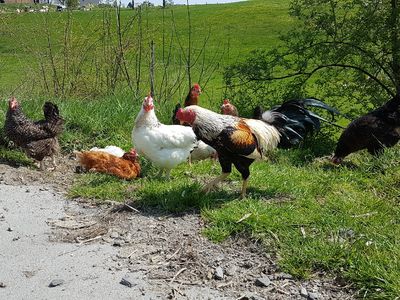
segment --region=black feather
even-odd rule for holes
[[[280,148],[289,148],[300,143],[307,135],[319,130],[321,125],[320,121],[323,121],[333,125],[339,126],[331,122],[334,120],[334,115],[340,114],[340,112],[319,100],[312,98],[307,99],[291,100],[285,102],[280,105],[275,106],[267,112],[263,112],[263,109],[259,106],[254,109],[253,117],[256,119],[261,119],[277,128],[281,135],[281,140],[278,146]],[[327,120],[306,108],[308,106],[324,109],[332,115],[332,121]]]
[[[176,114],[179,109],[181,108],[181,104],[179,103],[177,103],[174,110],[173,111],[172,120],[172,124],[179,125],[180,123],[180,121],[176,118]]]

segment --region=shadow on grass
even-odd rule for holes
[[[8,165],[12,167],[18,167],[22,166],[33,167],[34,165],[33,163],[23,152],[6,148],[4,147],[0,147],[0,164],[4,164]]]
[[[179,216],[187,214],[198,214],[203,209],[213,209],[218,208],[231,201],[238,200],[240,195],[239,191],[235,189],[237,185],[233,185],[233,189],[229,189],[224,185],[209,193],[202,192],[200,183],[180,184],[163,189],[167,185],[171,183],[167,180],[163,179],[153,179],[143,184],[141,189],[138,190],[134,200],[128,203],[128,207],[123,205],[116,210],[130,210],[129,206],[139,210],[146,215],[174,215]],[[288,199],[287,197],[283,197],[276,192],[269,190],[252,187],[248,189],[248,198],[259,199],[262,201],[269,201],[272,199]]]

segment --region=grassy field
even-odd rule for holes
[[[1,72],[0,77],[0,97],[4,98],[12,94],[29,98],[32,92],[43,95],[43,78],[40,62],[44,63],[47,74],[47,79],[50,83],[53,75],[48,47],[50,41],[55,69],[60,73],[65,71],[64,59],[66,55],[70,63],[67,68],[71,74],[67,79],[77,85],[75,95],[87,97],[91,82],[88,76],[96,76],[95,66],[105,72],[112,70],[116,57],[116,23],[114,9],[98,10],[88,12],[78,11],[67,13],[51,12],[47,14],[33,13],[8,13],[0,14],[0,32],[1,36],[0,57]],[[222,69],[230,63],[240,60],[253,49],[269,49],[275,46],[279,34],[289,29],[293,21],[287,14],[289,1],[268,0],[268,1],[256,0],[226,5],[195,5],[190,10],[192,26],[191,46],[192,64],[192,81],[200,83],[203,87],[203,104],[212,107],[219,103],[225,92],[222,77]],[[176,87],[177,91],[165,100],[168,108],[186,95],[188,88],[186,83],[185,64],[188,48],[188,24],[187,11],[184,6],[178,6],[171,9],[144,9],[141,14],[141,54],[140,58],[141,74],[139,91],[135,95],[140,96],[148,92],[149,88],[150,41],[154,40],[155,46],[156,92],[164,83],[163,78],[166,68],[170,86],[174,80],[182,82]],[[124,53],[132,81],[136,81],[139,29],[137,12],[125,8],[121,12],[121,25],[123,32]],[[113,94],[119,94],[121,90],[127,90],[127,84],[121,84]],[[64,27],[70,24],[70,35],[66,35]],[[105,30],[110,31],[112,36],[104,35]],[[205,52],[202,48],[207,38]],[[84,75],[79,72],[79,68],[83,68]],[[67,39],[68,47],[63,47]],[[124,74],[118,74],[120,80]],[[110,22],[109,26],[103,23]]]
[[[330,130],[310,141],[304,148],[277,152],[269,163],[252,164],[249,186],[249,196],[239,201],[240,175],[235,171],[217,191],[205,196],[200,191],[201,185],[220,173],[220,166],[209,161],[195,163],[191,168],[185,163],[172,171],[172,180],[168,181],[155,177],[157,170],[142,157],[143,178],[128,183],[106,175],[90,174],[77,175],[77,182],[69,191],[69,197],[86,197],[100,202],[106,200],[133,201],[139,206],[156,206],[169,212],[199,211],[206,222],[204,234],[217,243],[232,235],[244,234],[262,242],[266,250],[275,253],[282,268],[298,277],[310,277],[316,272],[325,272],[344,280],[359,292],[360,297],[392,299],[400,295],[400,206],[400,146],[390,149],[380,158],[374,158],[363,152],[350,156],[343,166],[333,167],[322,156],[332,153],[335,140]],[[287,15],[288,1],[257,0],[225,5],[191,7],[195,41],[201,43],[211,27],[212,32],[207,47],[210,53],[217,51],[229,40],[229,49],[204,89],[201,100],[205,106],[217,109],[224,92],[221,71],[225,65],[239,59],[253,49],[273,48],[276,44],[279,32],[288,30],[294,23]],[[39,71],[37,50],[46,47],[46,36],[43,30],[45,22],[51,22],[51,34],[55,42],[54,51],[61,55],[63,33],[62,27],[69,15],[54,12],[47,15],[35,14],[0,14],[0,64],[2,68],[0,75],[0,123],[3,123],[7,108],[6,99],[11,94],[21,97],[24,110],[31,118],[41,118],[41,106],[44,100],[49,98],[39,81],[28,78]],[[132,146],[130,133],[143,96],[148,90],[148,75],[144,75],[138,93],[122,87],[112,94],[93,97],[77,95],[66,99],[50,97],[58,104],[66,122],[66,129],[61,137],[62,153],[112,144],[128,149]],[[88,12],[72,12],[73,36],[88,43],[98,37],[92,31],[103,21],[104,9]],[[143,18],[146,25],[146,43],[152,38],[158,45],[162,44],[162,9],[157,8],[144,11]],[[172,98],[156,104],[157,113],[163,122],[170,122],[171,107],[187,93],[187,87],[183,84]],[[9,150],[4,143],[0,148],[0,158],[32,167],[28,159],[17,150]],[[177,31],[184,38],[187,27],[185,7],[175,7],[174,12]],[[122,21],[126,22],[132,11],[122,10]],[[177,58],[170,67],[171,72],[181,66]],[[160,81],[163,65],[158,65],[156,81]],[[175,43],[172,52],[177,57],[180,51],[179,46]],[[161,60],[162,48],[156,46],[156,57]],[[135,56],[134,48],[129,48],[128,55],[131,59]],[[199,80],[199,70],[196,66],[194,80]],[[205,62],[212,63],[212,55],[207,54]],[[148,65],[148,56],[144,56],[143,68]],[[165,18],[171,18],[169,9]]]

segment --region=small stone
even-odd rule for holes
[[[211,280],[213,276],[210,270],[207,274],[207,279],[210,280]]]
[[[235,275],[237,271],[237,268],[234,264],[232,267],[231,265],[228,269],[227,267],[226,274],[229,276],[233,276]]]
[[[281,273],[277,275],[277,278],[280,279],[293,279],[293,276],[287,273]]]
[[[267,277],[259,277],[261,278],[257,278],[255,282],[256,285],[262,287],[266,287],[270,285],[271,284],[271,280]]]
[[[123,240],[117,239],[113,241],[113,246],[121,247],[125,242]]]
[[[129,276],[130,275],[126,275],[121,279],[120,284],[124,285],[130,288],[134,286],[136,284],[134,284]]]
[[[104,242],[112,244],[110,243],[113,243],[113,240],[111,238],[104,236],[102,239]]]
[[[111,231],[110,238],[115,239],[119,238],[119,234],[117,232],[113,231],[112,233]]]
[[[300,291],[300,295],[305,298],[309,297],[308,296],[308,292],[305,287],[301,287]]]
[[[315,300],[319,298],[319,295],[316,293],[311,292],[309,293],[308,294],[308,299],[313,300]]]
[[[249,269],[253,267],[253,264],[251,262],[247,261],[242,265],[242,266],[247,269]]]
[[[0,288],[4,288],[7,286],[2,282],[0,282]]]
[[[219,255],[215,258],[216,263],[217,262],[219,262],[225,259],[225,255],[221,254]]]
[[[15,236],[12,240],[12,241],[16,241],[20,239],[20,237],[18,235],[16,238]]]
[[[64,282],[64,280],[60,279],[55,279],[53,280],[52,280],[48,286],[51,287],[55,287],[63,284]]]
[[[254,294],[249,293],[249,294],[244,295],[238,298],[238,300],[264,300],[264,298],[262,298]]]
[[[7,231],[12,232],[13,230],[10,226],[9,228],[8,226]]]
[[[214,274],[215,279],[220,280],[222,280],[224,277],[224,272],[222,268],[222,266],[221,268],[220,266],[216,268]]]

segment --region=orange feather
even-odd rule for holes
[[[140,175],[141,168],[138,162],[118,157],[104,152],[96,151],[85,151],[81,153],[78,151],[77,155],[80,164],[85,170],[103,173],[111,174],[123,179],[131,179],[135,178]]]
[[[230,137],[232,141],[233,142],[239,146],[244,146],[251,145],[257,142],[254,137],[248,125],[242,121],[240,121],[236,126],[237,131],[236,129]]]

